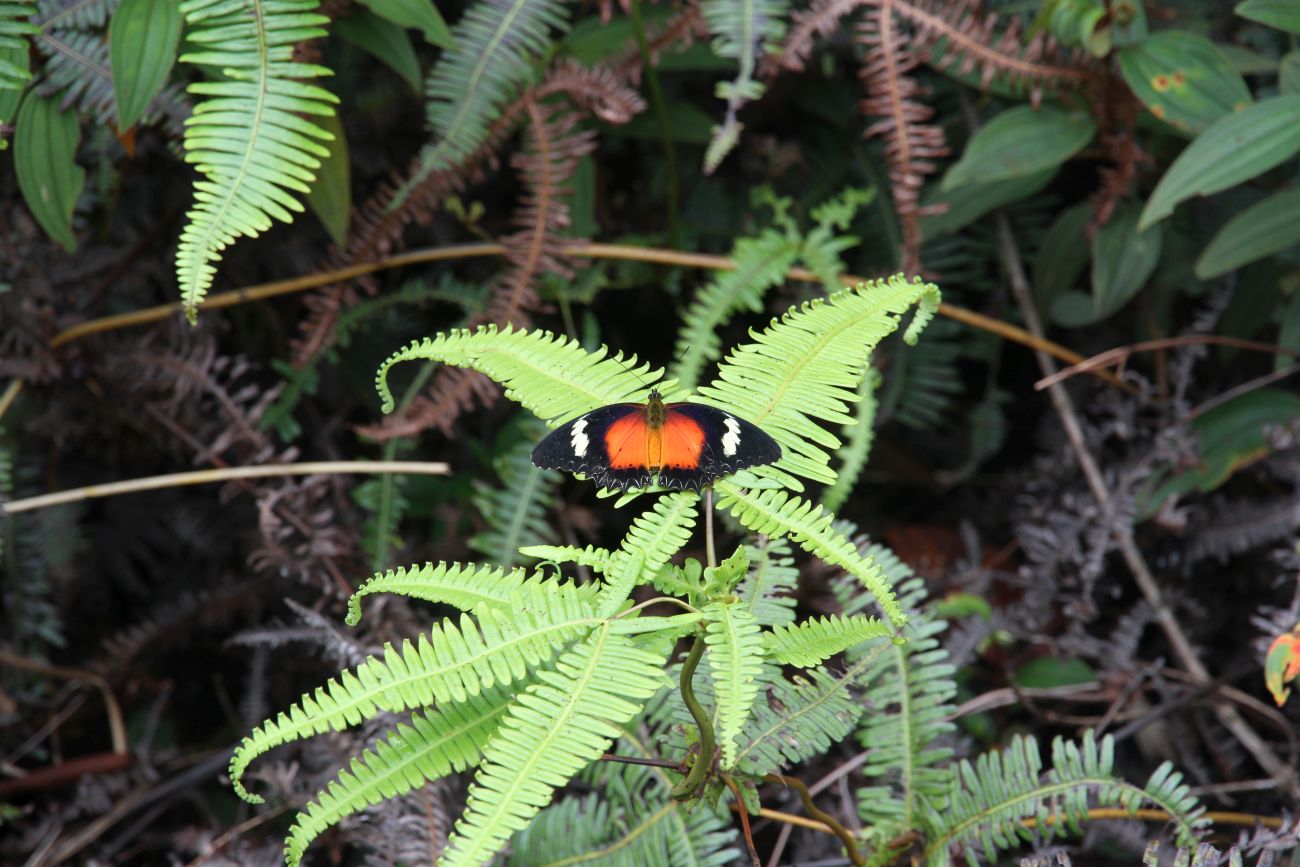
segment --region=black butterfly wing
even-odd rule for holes
[[[606,434],[614,423],[634,413],[644,413],[644,404],[611,404],[586,413],[558,427],[541,440],[532,452],[531,459],[536,467],[584,474],[601,486],[612,488],[623,488],[648,485],[649,480],[647,471],[610,470],[609,445]]]
[[[703,440],[694,466],[666,466],[660,471],[659,483],[665,487],[683,489],[698,489],[712,483],[715,479],[749,467],[771,464],[783,457],[781,447],[771,436],[752,423],[725,411],[707,405],[691,403],[676,403],[665,406],[670,420],[675,415],[687,419],[701,430]],[[674,442],[664,444],[669,455],[676,451]]]

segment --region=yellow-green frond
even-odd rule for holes
[[[539,810],[549,803],[555,790],[600,756],[621,733],[620,727],[636,715],[664,681],[665,655],[652,653],[635,645],[632,639],[600,628],[565,652],[552,670],[538,672],[537,681],[514,701],[500,729],[484,749],[481,767],[469,791],[466,809],[457,823],[439,867],[477,867],[488,860],[511,834],[523,828]]]
[[[521,548],[520,553],[537,559],[546,564],[555,564],[572,563],[589,568],[600,573],[606,573],[618,559],[622,553],[590,545],[584,548],[573,546],[534,545]]]
[[[867,368],[869,354],[881,339],[898,328],[900,316],[915,304],[918,310],[904,337],[911,343],[934,312],[940,299],[934,284],[907,281],[901,274],[891,278],[863,284],[808,303],[788,313],[754,336],[755,341],[735,347],[719,367],[717,383],[699,388],[701,402],[713,404],[756,423],[779,442],[785,454],[776,468],[827,484],[835,480],[827,449],[837,449],[841,441],[819,423],[852,424],[848,406],[858,400],[857,388]]]
[[[554,592],[572,596],[589,605],[594,601],[596,588],[590,585],[581,586],[547,577],[543,570],[519,568],[509,570],[493,565],[426,563],[421,566],[401,567],[376,574],[353,593],[349,600],[346,622],[354,626],[361,620],[361,600],[366,596],[378,593],[394,593],[426,601],[451,605],[463,611],[475,613],[486,607],[506,611],[516,595],[522,593],[529,597]]]
[[[483,747],[498,728],[513,697],[512,692],[494,686],[467,702],[413,714],[410,725],[400,724],[388,735],[351,762],[350,769],[345,769],[298,815],[285,843],[285,856],[289,867],[297,867],[312,841],[342,818],[383,800],[399,796],[429,782],[478,764]]]
[[[476,620],[463,614],[458,624],[445,620],[414,642],[404,641],[400,650],[388,644],[382,657],[374,657],[300,699],[291,709],[264,723],[239,745],[231,759],[230,776],[237,793],[254,804],[262,800],[246,791],[241,782],[242,773],[255,758],[277,746],[296,739],[356,724],[380,711],[394,712],[438,703],[463,702],[495,684],[511,684],[553,656],[560,647],[600,623],[580,599],[556,593],[547,606],[531,607],[520,602],[509,615],[492,608],[482,609]]]
[[[195,201],[181,235],[176,264],[182,297],[190,321],[215,276],[214,263],[237,237],[254,237],[270,228],[274,219],[288,222],[304,208],[295,194],[306,194],[328,149],[319,143],[332,137],[305,116],[330,116],[337,98],[324,89],[303,81],[331,74],[326,68],[293,60],[295,44],[325,35],[328,18],[315,13],[318,0],[185,0],[180,5],[188,26],[187,40],[196,47],[179,60],[217,69],[225,80],[192,84],[188,91],[202,98],[186,123],[184,146],[187,159],[204,177],[195,183]]]
[[[738,750],[737,740],[743,730],[759,690],[758,678],[762,669],[763,641],[759,626],[744,604],[717,601],[704,608],[709,665],[717,707],[717,734],[725,769],[734,767]]]
[[[475,369],[505,386],[506,396],[553,424],[560,424],[574,416],[609,403],[644,400],[648,388],[662,377],[662,370],[651,371],[649,364],[637,366],[634,356],[624,360],[621,353],[607,359],[606,347],[590,353],[576,341],[544,331],[518,331],[487,326],[473,331],[458,329],[418,341],[389,357],[377,371],[376,384],[384,412],[391,412],[395,405],[387,380],[390,369],[399,362],[420,359]]]
[[[883,571],[873,560],[859,552],[856,546],[833,526],[834,517],[818,506],[780,490],[751,491],[740,487],[727,480],[720,480],[714,484],[719,497],[718,508],[729,511],[742,524],[754,532],[773,537],[789,537],[806,550],[828,563],[842,567],[858,578],[873,595],[895,630],[907,622]]]
[[[892,637],[892,630],[877,618],[864,615],[841,616],[831,615],[818,618],[814,617],[788,626],[778,626],[764,634],[764,646],[768,657],[778,662],[804,668],[815,666],[834,655],[869,640]]]

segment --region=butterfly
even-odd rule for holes
[[[581,415],[550,432],[534,449],[530,458],[536,467],[582,473],[604,488],[623,489],[646,487],[656,482],[666,488],[697,489],[709,486],[715,479],[742,469],[774,463],[782,457],[781,445],[756,425],[716,407],[690,402],[665,403],[657,390],[651,390],[647,403],[621,403],[607,405]]]

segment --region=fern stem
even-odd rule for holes
[[[743,836],[746,842],[751,859],[753,867],[762,867],[761,862],[754,843],[749,820],[749,814],[740,789],[734,778],[729,775],[723,775],[722,779],[731,792],[737,807],[736,811],[741,821]]]
[[[709,568],[715,568],[717,564],[716,558],[713,523],[713,487],[704,488],[704,501],[706,544],[706,557]]]
[[[834,817],[817,807],[807,786],[798,778],[777,774],[768,774],[763,777],[765,782],[777,783],[794,789],[800,795],[804,808],[809,815],[826,825],[841,841],[845,847],[847,856],[855,867],[860,867],[866,863],[864,857],[858,850],[852,834],[839,823]]]
[[[642,16],[640,0],[631,0],[630,13],[638,46],[642,60],[644,77],[650,92],[650,99],[660,130],[664,146],[667,176],[668,243],[670,247],[677,247],[680,231],[678,216],[678,176],[676,154],[672,138],[671,124],[656,68],[652,62]]]
[[[673,800],[689,800],[701,788],[712,765],[715,751],[715,742],[711,719],[696,697],[693,688],[693,676],[705,650],[705,640],[702,632],[696,635],[693,645],[682,667],[680,678],[680,689],[683,702],[693,717],[699,731],[699,750],[694,763],[686,777],[670,791]]]

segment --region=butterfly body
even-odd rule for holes
[[[619,403],[597,408],[555,429],[536,446],[531,457],[537,467],[583,473],[603,487],[614,489],[646,487],[656,482],[665,488],[696,489],[710,485],[714,479],[745,468],[773,463],[781,458],[781,446],[757,426],[726,411],[699,403],[665,403],[657,390],[651,390],[647,403]]]

